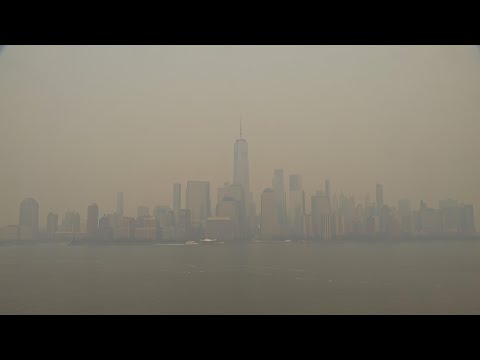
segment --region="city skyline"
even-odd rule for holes
[[[63,217],[60,233],[85,233],[86,239],[106,240],[111,239],[165,241],[191,240],[206,236],[218,236],[222,240],[232,241],[284,239],[290,237],[297,239],[320,239],[325,240],[352,236],[356,237],[375,234],[393,236],[403,234],[415,235],[466,234],[476,234],[474,206],[451,198],[440,199],[438,209],[421,200],[418,209],[412,207],[409,199],[399,199],[397,205],[385,204],[383,184],[375,184],[375,202],[371,202],[369,196],[365,196],[364,203],[344,194],[331,194],[330,179],[325,179],[323,190],[317,189],[311,196],[311,209],[307,211],[308,196],[303,189],[303,180],[301,174],[289,174],[288,179],[288,202],[285,204],[286,195],[283,169],[273,169],[272,187],[265,188],[261,193],[260,212],[256,213],[256,205],[250,192],[246,192],[249,183],[248,142],[243,137],[240,122],[240,136],[234,143],[233,172],[232,183],[226,182],[217,190],[216,203],[212,205],[211,186],[210,181],[188,180],[186,188],[185,209],[181,208],[181,183],[173,183],[173,199],[170,205],[156,205],[151,214],[148,206],[141,205],[137,207],[136,217],[129,217],[124,214],[124,192],[117,192],[116,211],[99,217],[99,209],[96,202],[88,206],[86,227],[78,212],[68,210]],[[58,215],[49,211],[45,228],[39,227],[39,204],[34,198],[25,198],[20,204],[18,229],[15,234],[14,225],[0,228],[2,239],[16,238],[23,240],[39,238],[40,233],[45,229],[47,238],[53,240],[58,228]],[[185,219],[185,211],[189,212]]]
[[[374,202],[376,182],[385,186],[384,203],[396,205],[398,199],[409,198],[414,208],[423,200],[435,208],[444,197],[480,205],[480,176],[476,161],[480,107],[477,102],[480,84],[478,49],[460,46],[404,47],[190,47],[138,47],[133,54],[130,47],[24,47],[8,46],[0,58],[0,94],[4,100],[1,109],[1,159],[4,169],[0,187],[3,203],[0,209],[0,227],[18,222],[18,202],[30,196],[40,203],[40,225],[44,226],[49,211],[63,217],[69,207],[86,219],[88,205],[97,203],[101,214],[116,211],[116,191],[125,192],[125,216],[135,216],[137,207],[172,204],[172,183],[182,183],[181,209],[185,207],[185,188],[188,180],[203,179],[210,181],[212,206],[215,192],[226,181],[231,181],[232,158],[231,147],[238,131],[238,120],[241,114],[245,136],[249,140],[250,186],[259,213],[261,192],[271,185],[273,168],[284,169],[287,190],[289,174],[302,174],[306,196],[306,209],[310,212],[310,197],[329,178],[332,194],[352,194],[359,203],[367,194]],[[146,70],[133,66],[120,79],[116,76],[131,64],[142,65]],[[189,60],[196,53],[198,61]]]

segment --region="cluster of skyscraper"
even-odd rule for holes
[[[138,206],[136,218],[124,216],[124,196],[120,191],[117,195],[116,211],[99,217],[99,209],[95,203],[87,208],[87,220],[85,230],[81,229],[80,214],[68,210],[59,228],[57,214],[49,213],[47,217],[46,233],[40,234],[38,217],[39,205],[34,199],[26,198],[20,205],[19,225],[8,226],[0,229],[0,239],[32,239],[40,237],[57,240],[76,238],[103,240],[122,240],[177,241],[197,240],[205,237],[225,241],[243,241],[257,238],[265,240],[306,239],[329,239],[355,236],[390,235],[415,235],[466,234],[471,235],[475,233],[473,205],[465,205],[450,199],[441,201],[438,209],[429,208],[422,200],[419,210],[412,210],[408,200],[400,200],[397,207],[385,205],[383,199],[383,185],[376,184],[376,203],[371,203],[367,197],[364,204],[355,202],[354,197],[331,195],[330,182],[326,179],[324,189],[315,192],[311,197],[311,213],[306,213],[305,196],[301,176],[297,174],[289,175],[288,202],[283,169],[274,169],[272,187],[264,190],[261,195],[261,207],[259,217],[249,186],[248,144],[240,129],[240,138],[235,141],[234,149],[233,182],[224,184],[217,192],[216,203],[213,217],[211,204],[210,183],[206,181],[188,181],[186,187],[186,207],[181,209],[181,183],[173,184],[173,206],[156,206],[151,215],[148,207]]]

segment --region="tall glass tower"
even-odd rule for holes
[[[233,183],[242,185],[245,194],[248,199],[249,192],[249,172],[248,149],[248,144],[245,138],[243,140],[241,122],[240,124],[240,138],[236,140],[234,147],[234,166]]]

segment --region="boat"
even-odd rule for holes
[[[199,241],[203,244],[213,244],[217,242],[217,240],[215,239],[204,239]]]
[[[198,242],[192,241],[187,241],[186,240],[185,245],[198,245]]]

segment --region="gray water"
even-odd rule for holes
[[[0,314],[480,314],[480,242],[466,241],[462,242],[435,242],[359,243],[351,242],[270,244],[174,246],[170,245],[75,246],[48,244],[16,246],[0,246]]]

